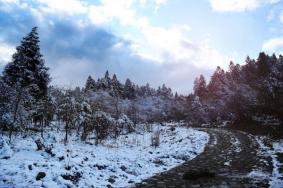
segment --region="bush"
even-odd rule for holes
[[[134,123],[129,119],[127,115],[123,114],[121,114],[119,119],[117,121],[117,125],[120,133],[122,132],[124,134],[130,133],[134,131]]]
[[[96,136],[95,144],[98,144],[101,140],[106,139],[110,132],[110,129],[113,124],[113,118],[105,113],[101,111],[99,111],[94,114],[94,129]]]

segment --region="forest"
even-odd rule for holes
[[[40,52],[39,38],[36,26],[27,36],[23,38],[10,62],[6,65],[0,78],[1,89],[0,102],[0,130],[9,132],[10,140],[14,133],[31,130],[41,132],[42,136],[48,128],[54,128],[54,122],[59,122],[59,125],[64,125],[66,143],[71,130],[75,130],[83,141],[93,132],[100,140],[111,134],[116,136],[123,131],[131,132],[137,123],[175,121],[181,121],[190,126],[220,126],[225,123],[234,127],[257,125],[269,125],[275,130],[282,130],[283,106],[283,56],[269,55],[261,52],[256,60],[247,57],[245,64],[241,65],[230,62],[229,70],[225,71],[218,66],[207,83],[203,75],[195,79],[193,92],[187,95],[179,95],[164,84],[156,89],[147,84],[140,86],[134,83],[130,79],[126,79],[125,83],[121,83],[115,74],[111,76],[107,70],[104,77],[95,79],[90,76],[86,79],[85,87],[67,88],[60,88],[50,85],[51,80],[48,69],[45,64],[44,58]]]

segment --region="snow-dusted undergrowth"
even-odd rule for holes
[[[18,187],[37,187],[41,186],[54,188],[71,186],[72,187],[106,187],[108,184],[114,187],[126,187],[160,172],[165,171],[178,165],[187,160],[192,159],[204,150],[205,145],[208,141],[209,137],[207,133],[190,129],[179,127],[175,125],[166,124],[166,126],[158,126],[161,132],[160,137],[160,146],[155,148],[151,146],[151,138],[153,133],[142,131],[121,136],[116,140],[108,140],[97,146],[83,143],[76,137],[72,136],[69,143],[65,146],[62,141],[63,133],[51,132],[46,136],[45,145],[53,145],[52,151],[56,156],[52,156],[44,151],[37,151],[34,138],[28,137],[24,138],[17,136],[10,145],[11,151],[5,145],[5,149],[9,151],[10,158],[0,159],[0,185],[15,185]],[[37,181],[36,177],[39,172],[47,173],[45,177]],[[171,130],[171,126],[177,127]]]

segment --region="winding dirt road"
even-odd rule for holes
[[[210,140],[205,149],[204,152],[195,158],[181,165],[170,170],[156,175],[136,185],[136,187],[158,187],[167,188],[207,187],[245,187],[249,188],[254,187],[269,187],[269,178],[272,173],[272,165],[270,157],[258,154],[259,144],[253,136],[240,131],[221,129],[199,129],[210,134]],[[203,171],[214,173],[213,177],[203,177],[193,180],[187,180],[191,178],[182,177],[190,171],[198,172]],[[258,175],[259,173],[264,175]]]

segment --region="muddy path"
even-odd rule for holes
[[[246,188],[255,187],[269,187],[269,178],[272,173],[272,161],[270,157],[258,154],[259,144],[253,136],[240,131],[223,129],[199,129],[206,132],[210,135],[210,139],[203,153],[191,160],[183,164],[168,171],[158,174],[134,186],[139,187],[158,187],[167,188],[176,187],[180,188],[185,187],[248,187]]]

